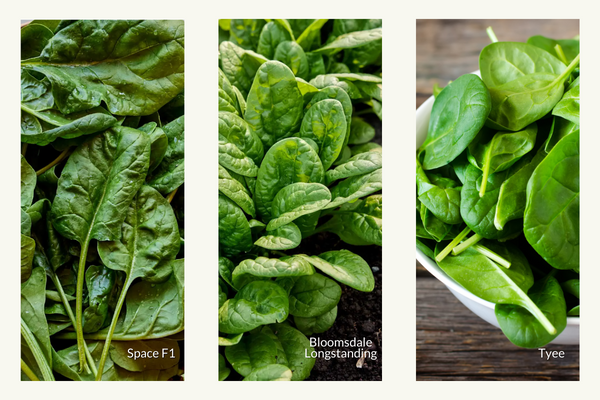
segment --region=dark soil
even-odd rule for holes
[[[342,242],[335,234],[323,233],[303,240],[299,253],[304,249],[307,254],[319,254],[324,251],[347,249],[361,256],[371,266],[375,279],[375,289],[369,293],[361,292],[341,284],[342,294],[338,307],[338,314],[333,327],[324,333],[311,335],[322,340],[341,340],[362,339],[371,340],[373,344],[368,350],[372,353],[376,351],[375,359],[366,358],[361,369],[356,366],[358,360],[354,358],[333,358],[329,360],[318,357],[308,381],[375,381],[382,380],[382,288],[382,251],[380,246],[352,246]],[[355,348],[339,348],[333,347],[321,348],[315,347],[315,351],[358,350]]]

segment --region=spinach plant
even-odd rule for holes
[[[184,326],[183,312],[184,280],[183,247],[184,118],[183,111],[184,67],[184,21],[129,20],[35,20],[21,30],[21,333],[21,368],[23,380],[168,380],[180,375],[180,343]],[[145,352],[158,351],[162,356],[156,359],[128,357],[129,351]]]
[[[227,379],[232,368],[246,380],[304,380],[309,376],[316,359],[304,357],[313,350],[306,335],[327,331],[335,322],[343,285],[361,291],[373,291],[375,283],[371,268],[362,257],[348,250],[333,250],[315,254],[297,251],[303,240],[323,231],[337,235],[343,242],[358,246],[382,246],[382,147],[374,142],[375,128],[368,120],[381,119],[382,84],[381,69],[381,20],[277,20],[221,20],[219,24],[219,252],[219,380]]]
[[[444,272],[471,293],[495,304],[495,312],[499,325],[509,340],[518,346],[529,348],[544,346],[556,338],[567,326],[567,315],[579,317],[579,40],[555,40],[539,36],[530,37],[527,43],[498,42],[490,28],[492,43],[482,50],[479,59],[481,78],[471,74],[463,75],[443,88],[434,87],[435,100],[426,141],[417,151],[417,202],[416,225],[417,248],[434,260]]]

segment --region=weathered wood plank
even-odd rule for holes
[[[522,349],[510,343],[500,330],[480,319],[457,300],[440,281],[434,278],[417,278],[417,380],[579,380],[579,346],[548,345],[547,350],[565,351],[565,359],[548,360],[542,359],[538,350],[532,349]]]

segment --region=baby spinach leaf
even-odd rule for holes
[[[293,286],[289,294],[289,313],[294,316],[305,317],[315,317],[321,315],[335,307],[339,301],[341,296],[341,288],[336,282],[320,274],[316,273],[314,274],[297,277]]]
[[[219,161],[223,166],[240,174],[246,176],[256,176],[257,166],[259,165],[264,155],[264,151],[262,143],[260,139],[244,120],[230,113],[219,113]],[[242,157],[241,161],[236,159],[239,152],[229,150],[233,146],[240,150]],[[255,175],[248,175],[247,171],[251,171]]]
[[[504,225],[502,230],[498,230],[494,224],[500,190],[504,182],[510,175],[510,171],[507,170],[490,175],[487,180],[487,186],[484,196],[480,198],[480,191],[483,173],[473,165],[469,165],[466,170],[465,177],[465,181],[461,191],[461,216],[468,227],[481,236],[488,239],[501,239],[510,237],[521,229],[521,221],[514,220]]]
[[[528,263],[524,256],[514,246],[507,246],[501,256],[511,262],[511,267],[507,269],[495,263],[485,256],[469,247],[463,252],[455,256],[448,256],[438,263],[441,269],[462,286],[478,297],[496,304],[506,304],[517,305],[525,308],[539,321],[549,334],[556,334],[557,330],[535,303],[528,297],[526,291],[533,285],[533,277]],[[436,256],[442,248],[439,244],[435,251]],[[492,251],[500,250],[501,246],[495,246]],[[487,246],[491,242],[485,242]]]
[[[271,211],[273,219],[267,225],[267,231],[275,230],[287,224],[304,215],[310,214],[321,209],[331,201],[331,194],[327,187],[319,183],[311,183],[297,182],[289,185],[280,190],[274,198]]]
[[[312,98],[310,102],[305,108],[309,109],[314,105],[319,102],[326,99],[332,99],[337,100],[341,103],[346,120],[346,126],[347,130],[344,136],[344,145],[347,145],[350,137],[352,116],[352,111],[353,109],[351,100],[345,90],[337,86],[328,86],[321,89],[317,89],[318,91]]]
[[[579,76],[569,87],[567,92],[563,95],[562,99],[558,102],[552,111],[553,115],[561,117],[578,125],[580,124],[579,120],[580,110],[580,93]]]
[[[259,257],[254,260],[248,259],[243,261],[233,270],[232,277],[232,281],[235,287],[240,288],[244,286],[240,284],[244,275],[249,274],[253,276],[264,277],[277,277],[292,276],[311,275],[314,273],[314,269],[310,263],[302,257],[298,256],[294,256],[287,258],[277,259],[273,258]]]
[[[382,169],[378,169],[374,171],[363,175],[350,177],[339,183],[331,190],[332,200],[324,209],[334,208],[340,205],[361,197],[374,193],[382,189]]]
[[[288,296],[284,289],[277,284],[269,281],[252,281],[239,290],[234,298],[226,301],[219,311],[219,331],[232,334],[247,332],[259,326],[283,321],[287,318],[289,310],[289,305]]]
[[[265,57],[250,50],[246,50],[229,41],[225,41],[220,44],[219,49],[221,61],[221,67],[223,72],[231,84],[239,89],[243,96],[247,96],[251,88],[254,77],[257,71],[262,64],[268,61]]]
[[[303,100],[292,71],[283,63],[276,61],[268,61],[258,68],[247,99],[247,107],[244,118],[259,137],[266,148],[270,147],[279,140],[297,131],[302,117]]]
[[[579,132],[575,132],[561,139],[534,171],[527,186],[527,203],[524,215],[524,232],[528,242],[549,264],[558,269],[569,269],[578,268],[579,264]]]
[[[491,133],[488,129],[483,129],[468,147],[470,160],[473,159],[474,165],[483,171],[482,180],[482,185],[480,191],[481,197],[485,192],[488,177],[496,172],[506,170],[523,156],[533,149],[536,140],[537,130],[537,124],[533,123],[522,130],[517,132],[503,132]]]
[[[296,248],[301,243],[302,235],[299,229],[293,222],[290,222],[277,228],[266,232],[266,234],[253,243],[256,245],[271,250],[283,250]]]
[[[275,21],[271,21],[264,25],[260,34],[257,46],[256,51],[268,59],[274,59],[275,51],[280,43],[291,40],[290,33],[282,25]]]
[[[546,153],[549,153],[554,146],[564,137],[574,132],[579,131],[580,128],[579,125],[560,117],[554,117],[552,127],[544,147]]]
[[[556,329],[556,333],[550,334],[538,320],[525,308],[518,306],[511,305],[497,304],[495,308],[495,313],[501,328],[504,333],[511,342],[518,346],[526,348],[536,348],[544,346],[556,338],[564,329],[567,323],[566,305],[563,293],[557,280],[550,275],[545,278],[535,283],[529,291],[528,294],[531,299],[544,314]]]
[[[487,45],[481,52],[479,59],[479,65],[482,79],[488,88],[495,88],[530,74],[546,74],[559,75],[565,71],[565,66],[558,58],[553,55],[554,51],[549,52],[531,44],[512,42],[498,42]]]
[[[313,183],[322,183],[324,179],[323,167],[318,155],[308,143],[300,138],[289,138],[280,141],[269,149],[265,155],[258,172],[254,198],[257,212],[266,222],[272,218],[272,204],[278,192],[287,185],[298,182]]]
[[[507,222],[516,219],[523,218],[527,199],[526,191],[529,180],[535,169],[547,154],[541,146],[533,158],[527,162],[512,175],[503,182],[500,188],[494,219],[494,225],[498,230],[502,230]]]
[[[239,252],[249,250],[252,245],[252,237],[249,224],[242,210],[231,200],[223,195],[219,195],[219,243],[227,249],[227,253],[232,254],[238,254]]]
[[[457,224],[462,222],[460,211],[460,187],[457,182],[447,178],[441,178],[439,175],[431,174],[431,180],[421,166],[417,159],[417,193],[419,201],[433,213],[438,219],[447,224]]]
[[[294,75],[302,79],[308,79],[309,75],[309,65],[308,60],[304,51],[298,43],[291,41],[283,41],[277,45],[273,58],[274,60],[282,62],[290,68]]]
[[[316,103],[309,108],[302,122],[300,130],[299,137],[312,139],[317,143],[319,156],[325,170],[329,169],[334,162],[338,157],[344,144],[347,131],[346,120],[342,106],[340,102],[334,99],[325,99]]]
[[[347,250],[340,250],[323,253],[318,256],[306,257],[305,259],[311,263],[317,268],[328,275],[349,286],[361,291],[369,292],[374,289],[375,281],[371,270],[368,264],[359,256]]]
[[[338,235],[344,242],[354,245],[369,245],[371,244],[382,245],[382,195],[371,195],[364,200],[360,200],[354,203],[346,203],[338,210],[330,220],[323,224],[317,229],[320,231],[329,231]],[[349,205],[353,207],[344,208]]]
[[[336,168],[326,171],[326,183],[330,184],[336,180],[369,173],[382,167],[382,156],[380,152],[374,152],[370,152],[360,153],[350,158],[345,162],[337,166]]]
[[[419,154],[424,153],[422,164],[425,170],[437,168],[448,164],[464,151],[483,126],[490,112],[492,105],[489,92],[480,78],[471,74],[466,74],[451,83],[438,95],[432,109],[427,138],[419,150]]]
[[[274,364],[279,364],[287,366],[287,361],[285,352],[279,339],[273,334],[268,334],[260,331],[249,335],[245,335],[239,343],[233,346],[230,346],[225,349],[225,354],[235,371],[244,377],[249,376],[254,370]]]
[[[219,165],[219,191],[231,199],[248,214],[254,217],[255,215],[255,209],[253,200],[243,184],[238,180],[233,178],[227,170]]]

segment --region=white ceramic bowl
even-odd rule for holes
[[[458,284],[437,266],[437,264],[417,248],[416,251],[416,258],[426,269],[446,286],[452,293],[455,297],[474,313],[487,322],[499,328],[499,327],[494,311],[494,304],[484,300],[474,295]],[[434,101],[433,95],[423,103],[416,111],[416,147],[418,148],[425,140],[427,135],[431,111]],[[551,343],[567,345],[579,344],[579,333],[580,317],[567,317],[567,328]]]

